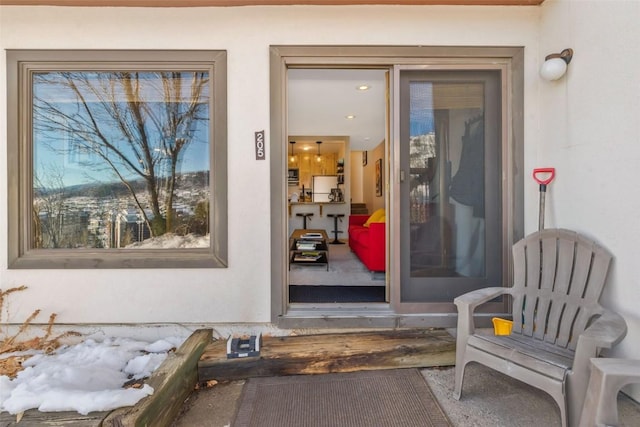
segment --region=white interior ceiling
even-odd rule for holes
[[[371,150],[385,139],[386,93],[385,70],[359,69],[289,69],[288,74],[288,134],[318,137],[327,136],[345,136],[349,137],[351,151]],[[314,151],[317,147],[314,141],[303,141],[296,142],[296,150],[304,149],[304,145],[311,145]],[[322,145],[323,152],[327,152],[331,144]],[[368,90],[358,90],[361,85],[369,86]],[[356,117],[348,119],[349,114]]]

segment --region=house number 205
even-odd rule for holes
[[[266,156],[265,147],[265,131],[264,130],[255,132],[255,150],[256,160],[265,160]]]

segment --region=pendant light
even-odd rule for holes
[[[322,161],[321,160],[320,148],[320,144],[322,144],[322,141],[316,141],[317,146],[318,148],[316,160],[318,162]]]
[[[296,145],[296,141],[290,141],[291,149],[290,159],[290,163],[295,163],[294,146],[295,143]]]

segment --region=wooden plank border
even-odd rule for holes
[[[175,419],[186,399],[194,389],[198,379],[197,365],[200,358],[205,349],[212,341],[212,329],[199,329],[194,332],[180,347],[175,353],[170,353],[163,363],[149,378],[145,383],[154,388],[154,393],[138,402],[135,406],[114,410],[105,418],[101,425],[107,427],[170,426]]]
[[[198,365],[199,381],[215,380],[222,381],[245,379],[253,377],[317,374],[403,368],[420,368],[440,366],[453,366],[455,362],[455,339],[443,329],[434,330],[399,330],[334,334],[303,335],[279,337],[263,337],[260,356],[237,359],[227,359],[225,341],[221,340],[211,343],[204,352]]]

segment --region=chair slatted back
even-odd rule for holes
[[[575,349],[577,338],[588,325],[593,316],[601,313],[602,309],[598,302],[604,286],[612,256],[607,250],[575,232],[562,229],[547,229],[531,234],[515,244],[513,248],[514,275],[513,298],[513,333],[529,336],[564,348]]]

